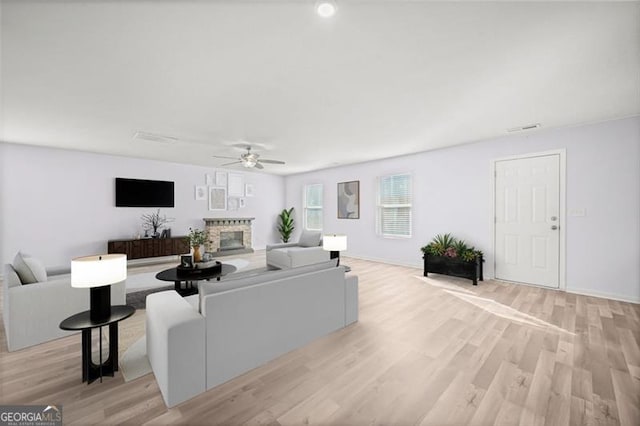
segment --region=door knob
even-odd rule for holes
[[[557,217],[555,216],[551,216],[551,221],[556,221],[557,219]]]
[[[558,226],[554,225],[552,225],[551,228],[553,230],[557,230],[558,228]]]

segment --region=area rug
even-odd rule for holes
[[[166,287],[169,283],[165,281],[157,280],[155,276],[159,271],[154,272],[150,272],[142,273],[138,274],[128,275],[125,282],[125,289],[126,293],[131,293],[154,288]]]
[[[120,370],[126,383],[151,373],[152,371],[146,352],[146,336],[144,335],[133,343],[124,353],[119,362]]]
[[[170,290],[174,290],[174,285],[166,286],[167,282],[162,282],[166,285],[164,287],[158,287],[145,290],[128,293],[126,295],[126,304],[132,306],[137,309],[146,309],[146,297],[150,294],[158,292]]]

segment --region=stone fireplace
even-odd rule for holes
[[[255,218],[204,218],[206,231],[210,242],[205,245],[206,252],[212,253],[216,256],[221,256],[233,254],[249,253],[253,252],[252,245],[252,222]]]

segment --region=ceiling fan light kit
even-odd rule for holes
[[[315,8],[318,15],[324,18],[328,18],[333,16],[337,10],[337,5],[335,1],[331,0],[320,0],[316,2]]]
[[[258,162],[258,159],[257,159],[255,154],[243,154],[242,159],[242,165],[246,168],[251,168],[256,166]]]

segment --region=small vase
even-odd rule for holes
[[[194,262],[200,262],[202,261],[202,257],[200,251],[200,246],[196,246],[194,247],[193,248],[193,254]]]

